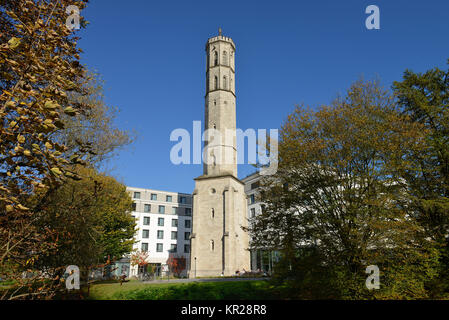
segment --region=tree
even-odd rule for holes
[[[81,11],[85,6],[87,1],[75,1],[61,0],[55,2],[22,0],[2,2],[0,12],[0,120],[0,273],[16,280],[18,288],[14,293],[16,297],[32,296],[37,297],[52,293],[54,284],[59,286],[59,282],[46,281],[38,290],[29,284],[34,280],[26,281],[20,277],[22,271],[32,268],[34,261],[56,245],[42,240],[51,238],[51,229],[36,229],[37,212],[41,203],[37,202],[35,208],[27,207],[28,198],[37,192],[50,192],[68,176],[73,176],[66,166],[71,163],[82,163],[82,154],[76,154],[68,161],[62,154],[68,150],[66,146],[56,140],[56,135],[65,126],[61,119],[65,115],[72,116],[86,112],[88,107],[82,103],[75,103],[68,100],[68,92],[76,92],[81,95],[85,93],[84,88],[78,85],[86,80],[85,68],[79,63],[81,49],[77,47],[77,37],[65,25],[67,16],[65,10],[70,5],[77,5]]]
[[[414,211],[409,205],[406,183],[395,172],[411,165],[403,159],[410,149],[417,150],[424,148],[422,137],[424,130],[420,125],[407,121],[407,116],[400,114],[392,96],[375,81],[367,82],[359,81],[351,86],[346,96],[335,100],[331,106],[323,106],[314,112],[298,106],[282,127],[279,148],[279,166],[277,174],[262,181],[261,199],[264,204],[263,213],[252,221],[250,228],[254,247],[281,250],[283,254],[278,271],[283,279],[295,279],[291,285],[304,288],[305,283],[322,282],[337,289],[328,293],[326,287],[314,293],[322,297],[365,298],[406,297],[411,298],[426,297],[425,282],[435,275],[436,254],[432,247],[432,242],[426,240],[423,231],[413,218]],[[372,264],[380,266],[383,277],[381,291],[369,292],[365,287],[365,268]],[[308,273],[306,267],[320,269],[320,273]],[[303,261],[316,262],[313,267]]]
[[[133,239],[136,224],[130,213],[132,209],[132,199],[126,191],[126,187],[113,178],[106,175],[97,173],[95,169],[79,167],[74,171],[83,179],[78,181],[72,180],[65,183],[48,196],[45,206],[39,214],[38,227],[51,229],[55,237],[56,248],[40,258],[36,263],[36,267],[58,270],[58,266],[76,265],[85,272],[96,265],[114,261],[131,252],[134,241]]]
[[[131,265],[134,266],[138,266],[139,270],[143,270],[144,273],[146,271],[144,271],[147,265],[149,265],[148,259],[149,255],[148,252],[144,251],[138,251],[138,250],[131,253],[130,262]]]
[[[186,269],[186,260],[184,256],[176,256],[170,253],[169,257],[166,262],[169,268],[169,271],[176,275],[178,277],[180,277],[181,273]]]
[[[444,290],[449,291],[449,279],[447,272],[449,265],[449,72],[435,68],[424,73],[415,73],[410,70],[405,70],[402,82],[395,82],[393,87],[396,94],[403,113],[409,115],[410,121],[421,124],[426,130],[425,141],[427,146],[422,150],[411,150],[409,161],[414,164],[410,169],[401,171],[401,175],[408,183],[412,204],[417,212],[417,219],[425,229],[428,236],[437,241],[440,247],[441,259],[441,275],[436,282],[436,286],[440,287]]]
[[[106,161],[115,156],[117,151],[130,144],[134,141],[135,135],[127,131],[119,129],[115,126],[114,121],[119,112],[118,108],[107,104],[104,100],[104,91],[103,87],[104,83],[98,74],[90,72],[88,76],[88,81],[82,84],[86,94],[81,94],[74,92],[68,94],[68,99],[76,103],[81,103],[89,107],[86,112],[72,116],[63,116],[61,120],[64,124],[64,129],[59,132],[57,139],[68,148],[64,155],[67,159],[77,154],[84,153],[85,155],[83,159],[91,166],[97,168],[104,167]],[[87,152],[86,154],[86,146],[88,147]]]

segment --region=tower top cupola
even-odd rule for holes
[[[209,38],[206,44],[206,48],[207,50],[207,46],[215,42],[222,41],[230,43],[232,45],[234,52],[235,50],[235,45],[233,41],[230,37],[223,36],[221,27],[219,27],[218,30],[218,36],[216,36]]]

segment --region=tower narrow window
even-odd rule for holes
[[[212,208],[211,211],[211,218],[214,218],[215,214],[214,208]]]
[[[217,66],[218,64],[218,53],[216,50],[214,53],[214,66]]]
[[[227,52],[225,51],[223,51],[222,62],[222,64],[227,66],[228,65],[227,62]]]
[[[216,75],[214,78],[214,86],[215,90],[218,90],[218,78]]]
[[[214,240],[212,240],[210,241],[211,251],[214,251]]]
[[[226,90],[227,90],[227,78],[225,75],[223,78],[223,89]]]

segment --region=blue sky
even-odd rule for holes
[[[177,128],[184,128],[192,132],[192,120],[204,120],[205,68],[205,44],[208,38],[216,35],[218,27],[222,27],[224,35],[232,38],[236,45],[236,70],[237,126],[244,130],[248,128],[279,128],[296,104],[303,103],[312,107],[329,103],[360,77],[368,78],[379,77],[385,86],[390,87],[393,81],[400,80],[406,68],[421,72],[436,66],[444,69],[449,55],[449,0],[410,1],[400,0],[351,0],[279,1],[247,0],[207,1],[95,0],[81,13],[90,23],[87,29],[80,31],[80,47],[85,51],[81,61],[91,69],[100,73],[105,81],[106,102],[119,107],[121,111],[116,121],[119,128],[137,131],[137,141],[118,155],[109,165],[112,174],[128,186],[192,193],[194,186],[193,178],[202,174],[202,165],[173,165],[170,161],[170,150],[175,143],[169,140],[171,131]],[[365,26],[365,8],[372,3],[380,8],[380,30],[367,30]],[[239,165],[240,179],[255,170],[248,165]]]

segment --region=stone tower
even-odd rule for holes
[[[203,159],[204,163],[203,174],[195,179],[195,189],[193,193],[193,227],[191,239],[190,277],[230,275],[234,274],[236,270],[250,270],[249,239],[247,232],[242,230],[242,226],[247,226],[247,219],[246,196],[244,190],[244,185],[237,177],[237,156],[235,132],[236,128],[235,63],[235,45],[232,39],[222,35],[219,28],[219,35],[209,39],[206,44],[206,84],[205,107],[205,136],[209,138],[204,145]]]

